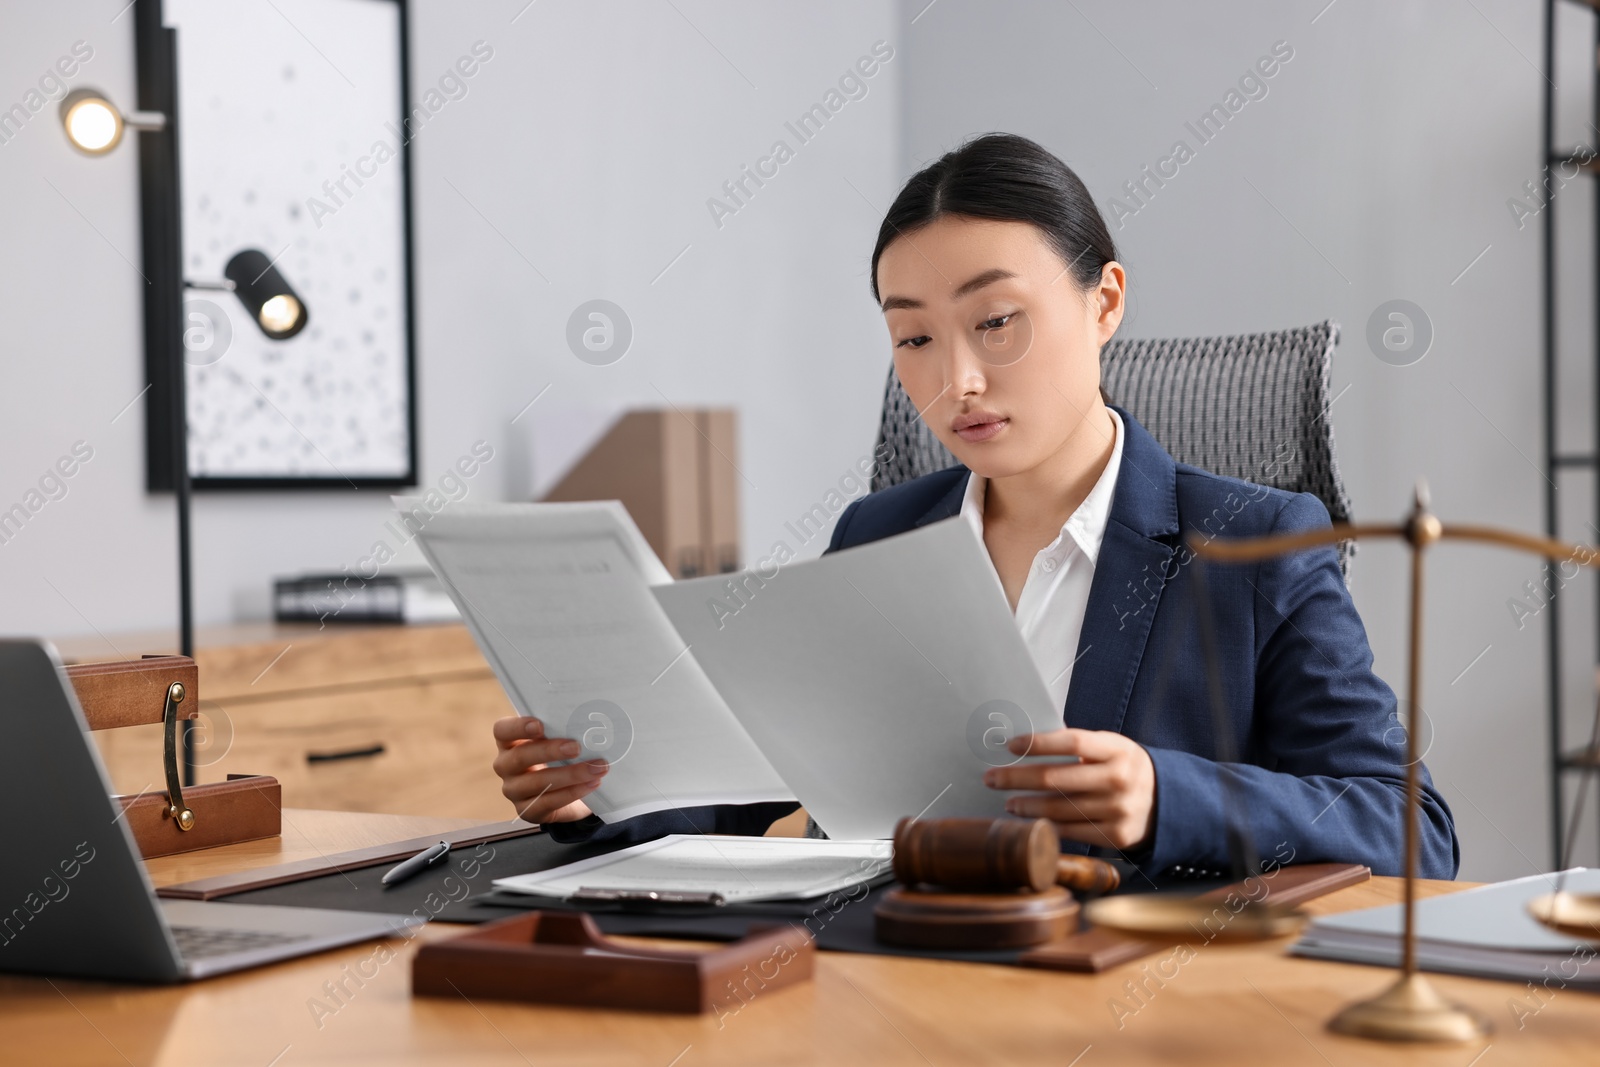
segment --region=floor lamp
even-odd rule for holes
[[[176,501],[180,655],[194,656],[191,539],[191,480],[188,451],[183,295],[186,288],[233,291],[262,332],[275,341],[299,334],[308,320],[307,307],[263,252],[245,249],[230,259],[221,281],[192,283],[183,278],[181,201],[179,180],[176,30],[164,25],[161,0],[136,0],[138,111],[123,114],[102,91],[77,88],[61,101],[60,118],[70,144],[85,155],[102,156],[117,148],[129,128],[140,134],[141,223],[144,246],[146,366],[151,388],[147,424],[148,451],[153,460],[169,456],[169,464],[151,463],[150,490],[173,489]],[[183,721],[183,785],[194,785],[193,719]]]

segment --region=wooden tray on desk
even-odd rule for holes
[[[535,911],[484,925],[454,938],[423,944],[412,961],[412,994],[468,999],[483,998],[578,1006],[689,1013],[737,1012],[750,997],[812,978],[816,948],[808,932],[795,924],[757,928],[737,942],[707,951],[636,948],[604,937],[590,915],[551,911]]]
[[[1093,927],[1026,952],[1018,960],[1019,965],[1054,970],[1095,973],[1147,956],[1170,946],[1161,942],[1145,940]],[[1260,877],[1260,882],[1268,887],[1265,899],[1277,904],[1294,906],[1370,879],[1372,871],[1364,865],[1324,863],[1281,867]],[[1199,895],[1204,900],[1216,900],[1221,908],[1232,893],[1247,896],[1253,891],[1259,898],[1261,892],[1246,887],[1245,883],[1234,883]],[[1205,942],[1204,934],[1197,930],[1193,940]]]
[[[164,790],[112,797],[120,806],[142,856],[153,858],[281,835],[281,785],[271,776],[229,775],[227,781],[188,787],[183,794],[186,804],[195,814],[195,825],[187,832],[180,830],[171,819],[169,796]]]
[[[160,724],[165,730],[164,774],[168,790],[147,788],[136,795],[114,797],[143,857],[150,858],[276,836],[281,833],[281,786],[271,776],[230,774],[225,782],[180,786],[177,762],[179,724],[197,717],[199,706],[199,671],[193,659],[181,656],[147,656],[140,659],[71,665],[65,669],[91,732]],[[150,767],[154,779],[158,768]]]

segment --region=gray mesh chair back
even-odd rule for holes
[[[1103,387],[1114,403],[1130,412],[1176,460],[1219,474],[1294,492],[1309,492],[1321,499],[1335,522],[1351,521],[1351,505],[1337,465],[1332,428],[1328,416],[1331,359],[1339,338],[1339,324],[1329,320],[1314,325],[1264,333],[1204,338],[1112,340],[1101,349]],[[891,459],[880,465],[870,487],[875,491],[958,463],[923,423],[890,368],[877,443],[893,447]],[[1341,542],[1338,557],[1347,581],[1354,543]]]

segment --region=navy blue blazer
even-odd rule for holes
[[[1261,855],[1281,862],[1359,862],[1381,875],[1403,874],[1405,736],[1392,690],[1374,674],[1367,637],[1330,546],[1254,564],[1206,566],[1222,685],[1239,763],[1219,764],[1203,654],[1198,636],[1189,533],[1232,538],[1295,532],[1327,526],[1329,514],[1318,499],[1219,476],[1176,462],[1127,412],[1117,409],[1126,429],[1122,464],[1091,588],[1064,714],[1068,726],[1122,732],[1148,750],[1157,775],[1154,834],[1140,854],[1124,857],[1155,874],[1183,866],[1228,870],[1227,804],[1241,803]],[[959,513],[970,471],[957,466],[863,497],[844,510],[833,532],[829,552],[892,536]],[[670,832],[761,833],[794,804],[754,804],[685,809],[602,826],[597,819],[550,827],[557,840],[646,839]],[[1453,879],[1460,861],[1451,812],[1423,768],[1419,849],[1420,876]]]

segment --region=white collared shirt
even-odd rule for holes
[[[1093,576],[1109,518],[1124,447],[1125,429],[1119,415],[1111,410],[1115,439],[1112,453],[1093,489],[1063,525],[1056,538],[1036,554],[1018,600],[1014,618],[1056,708],[1064,708],[1078,649]],[[982,539],[986,479],[974,473],[969,478],[960,512]]]

